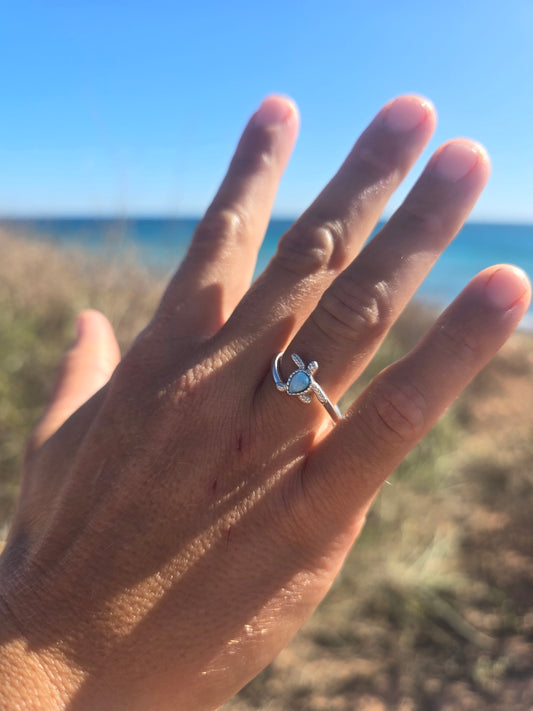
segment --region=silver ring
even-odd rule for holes
[[[310,362],[306,367],[302,359],[297,354],[292,354],[291,358],[297,366],[297,370],[293,371],[289,376],[285,383],[279,374],[279,364],[284,352],[281,352],[274,358],[272,366],[272,373],[275,384],[278,390],[297,397],[304,403],[309,404],[311,401],[310,393],[314,393],[319,401],[324,407],[332,419],[335,424],[343,417],[338,407],[331,402],[319,384],[313,379],[313,374],[319,367],[316,361]]]

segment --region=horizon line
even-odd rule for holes
[[[61,212],[53,213],[28,213],[0,214],[0,223],[5,222],[52,220],[95,220],[122,222],[141,220],[162,220],[175,221],[186,220],[199,222],[202,218],[203,214],[185,213],[178,214],[165,212],[157,213],[148,212],[130,213],[65,213]],[[512,226],[528,226],[533,225],[533,216],[528,219],[519,220],[502,217],[492,218],[480,216],[465,220],[465,224],[474,224]],[[269,222],[282,221],[296,221],[298,216],[286,214],[276,214],[271,217]],[[380,224],[388,221],[391,215],[381,217],[376,224]]]

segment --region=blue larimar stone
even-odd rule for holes
[[[288,386],[288,394],[298,394],[304,392],[309,386],[311,381],[309,375],[303,371],[297,371],[290,379]]]

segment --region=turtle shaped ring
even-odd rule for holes
[[[318,363],[315,361],[310,362],[306,368],[302,359],[297,354],[292,354],[291,357],[298,369],[291,373],[286,383],[281,382],[276,382],[276,386],[278,390],[287,392],[290,395],[295,395],[303,402],[309,404],[312,398],[306,393],[312,391],[316,392],[315,388],[320,390],[313,378],[313,374],[318,368]]]
[[[314,393],[319,401],[323,404],[328,413],[334,422],[337,422],[341,416],[339,409],[329,399],[321,387],[315,380],[313,375],[319,367],[317,361],[311,361],[306,367],[303,360],[296,354],[291,354],[292,359],[298,368],[290,374],[286,382],[284,382],[279,373],[279,364],[284,352],[280,352],[274,359],[272,367],[272,372],[276,388],[280,391],[299,398],[304,403],[308,404],[312,401],[311,394]]]

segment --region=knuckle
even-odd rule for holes
[[[369,392],[371,410],[374,416],[370,419],[374,422],[373,432],[379,439],[391,445],[413,444],[421,438],[425,431],[427,420],[427,402],[422,392],[413,383],[406,379],[394,382],[387,378],[376,381]]]
[[[423,200],[411,198],[405,202],[395,215],[395,221],[397,226],[401,227],[404,231],[431,236],[440,234],[443,230],[444,226],[442,217],[436,210],[435,205]]]
[[[270,133],[265,133],[255,137],[255,141],[252,149],[239,151],[237,152],[232,160],[231,173],[244,176],[267,172],[271,170],[274,161],[272,139]]]
[[[200,249],[206,249],[211,250],[218,244],[228,243],[228,239],[231,241],[237,241],[245,235],[247,226],[247,221],[241,210],[235,205],[221,207],[213,206],[210,207],[196,229],[191,247],[195,250]]]
[[[348,235],[346,225],[340,220],[329,220],[321,222],[315,222],[303,221],[295,223],[279,242],[276,260],[289,271],[298,275],[306,275],[329,269],[337,269],[344,261],[347,250]]]
[[[450,362],[458,362],[470,369],[474,367],[478,361],[479,343],[479,338],[476,330],[472,323],[468,321],[452,323],[450,320],[443,320],[436,332],[437,336],[437,347],[440,352],[448,356]]]
[[[392,321],[393,311],[390,292],[387,284],[382,281],[369,282],[368,278],[358,279],[341,275],[323,295],[311,318],[318,328],[334,341],[361,342],[362,337],[375,339],[387,331]]]
[[[366,178],[369,183],[379,183],[389,178],[394,169],[393,158],[393,154],[383,152],[373,146],[366,146],[359,149],[357,153],[357,160],[359,164],[359,168]]]

